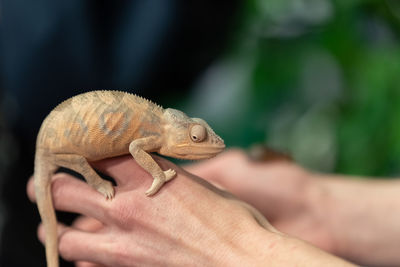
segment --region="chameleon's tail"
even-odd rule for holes
[[[45,239],[46,259],[48,267],[58,267],[59,265],[58,258],[57,221],[54,208],[52,203],[51,190],[51,178],[54,172],[58,168],[51,161],[44,151],[40,149],[36,151],[34,171],[34,180],[35,192],[37,204],[42,221],[45,231]]]

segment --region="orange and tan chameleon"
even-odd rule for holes
[[[108,199],[112,199],[114,195],[114,189],[111,182],[104,180],[94,171],[89,162],[131,153],[138,164],[151,174],[154,179],[152,184],[145,194],[149,196],[155,194],[165,182],[171,180],[177,173],[171,169],[163,171],[148,153],[156,152],[162,155],[183,159],[206,159],[214,156],[225,148],[224,142],[211,128],[204,120],[197,118],[190,118],[182,112],[174,109],[165,109],[143,98],[125,92],[115,91],[93,91],[72,97],[58,105],[46,118],[43,122],[37,137],[34,171],[34,181],[37,203],[46,234],[45,244],[47,265],[51,267],[58,267],[58,257],[57,222],[51,196],[51,177],[59,167],[64,167],[82,174],[88,183]]]

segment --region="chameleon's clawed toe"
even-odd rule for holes
[[[107,200],[112,200],[115,194],[114,188],[111,182],[103,180],[102,183],[98,184],[99,185],[94,186],[96,190],[102,194]]]
[[[168,181],[175,177],[176,175],[176,171],[172,169],[169,169],[165,171],[164,172],[166,179],[166,181]]]

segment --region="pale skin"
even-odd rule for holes
[[[68,99],[53,109],[43,122],[37,137],[35,159],[34,181],[36,198],[40,215],[46,232],[46,258],[48,267],[58,267],[57,234],[57,222],[52,202],[51,189],[51,177],[59,167],[64,167],[82,174],[89,185],[103,195],[103,201],[113,199],[115,192],[111,182],[102,179],[91,166],[90,162],[112,157],[129,154],[135,159],[138,164],[152,176],[153,182],[145,192],[148,197],[157,193],[164,184],[176,176],[176,172],[172,169],[162,170],[148,153],[156,152],[162,155],[183,159],[204,159],[212,157],[222,151],[225,147],[223,140],[218,136],[204,120],[197,118],[190,118],[180,111],[173,109],[165,109],[145,99],[128,93],[117,91],[92,91]],[[258,215],[259,220],[265,220],[262,216]]]
[[[261,226],[247,205],[203,180],[186,172],[167,160],[156,158],[162,169],[176,169],[178,178],[164,186],[162,191],[151,198],[146,197],[142,191],[151,184],[151,176],[129,157],[120,157],[93,163],[94,167],[104,173],[114,177],[117,183],[115,200],[111,201],[101,201],[102,196],[86,184],[65,174],[58,174],[53,178],[52,189],[55,207],[60,210],[79,213],[85,216],[78,219],[72,227],[59,226],[59,248],[61,256],[68,260],[79,262],[78,266],[259,266],[332,266],[353,266],[346,262],[298,239],[279,232],[273,226]],[[35,199],[34,188],[31,181],[28,185],[28,193],[31,199]],[[44,241],[45,234],[42,227],[39,227],[39,238]]]

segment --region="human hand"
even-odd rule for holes
[[[187,266],[198,265],[256,265],[264,261],[259,257],[266,257],[263,248],[267,240],[273,241],[276,235],[273,228],[267,229],[261,227],[254,218],[250,210],[243,206],[235,199],[212,186],[203,180],[189,174],[164,159],[156,158],[164,169],[174,168],[178,174],[174,180],[164,185],[160,192],[152,197],[146,197],[144,193],[152,181],[151,176],[136,164],[132,157],[126,156],[93,163],[95,168],[116,179],[116,196],[112,201],[108,201],[85,183],[66,174],[55,174],[52,184],[53,201],[56,209],[81,214],[94,219],[82,218],[71,227],[59,225],[59,248],[61,256],[69,261],[88,262],[109,266],[156,265],[183,265]],[[28,195],[34,200],[34,188],[31,180],[28,185]],[[39,227],[39,239],[44,240],[43,227]],[[94,266],[87,263],[78,263],[82,266]]]
[[[56,209],[83,214],[71,227],[59,225],[59,250],[62,257],[68,260],[77,262],[79,267],[122,266],[263,266],[267,263],[271,266],[351,266],[347,262],[326,253],[306,243],[278,232],[265,220],[262,227],[255,218],[257,213],[253,208],[199,178],[188,173],[164,159],[155,158],[163,169],[174,168],[177,172],[177,177],[165,185],[154,197],[146,197],[144,193],[152,181],[151,176],[136,164],[132,157],[126,156],[93,163],[95,168],[115,178],[116,182],[116,197],[111,201],[107,201],[97,192],[85,183],[66,174],[58,174],[53,177],[52,187],[53,201]],[[31,179],[28,184],[28,196],[34,201],[34,187]],[[41,225],[38,230],[39,238],[43,243],[45,234]]]
[[[287,161],[257,162],[251,161],[244,151],[236,149],[231,149],[210,160],[190,165],[185,168],[190,172],[209,181],[218,186],[229,191],[239,198],[255,207],[279,230],[307,241],[327,251],[336,253],[335,241],[326,221],[325,211],[321,210],[323,206],[319,199],[319,190],[311,172],[304,169],[295,163]]]

